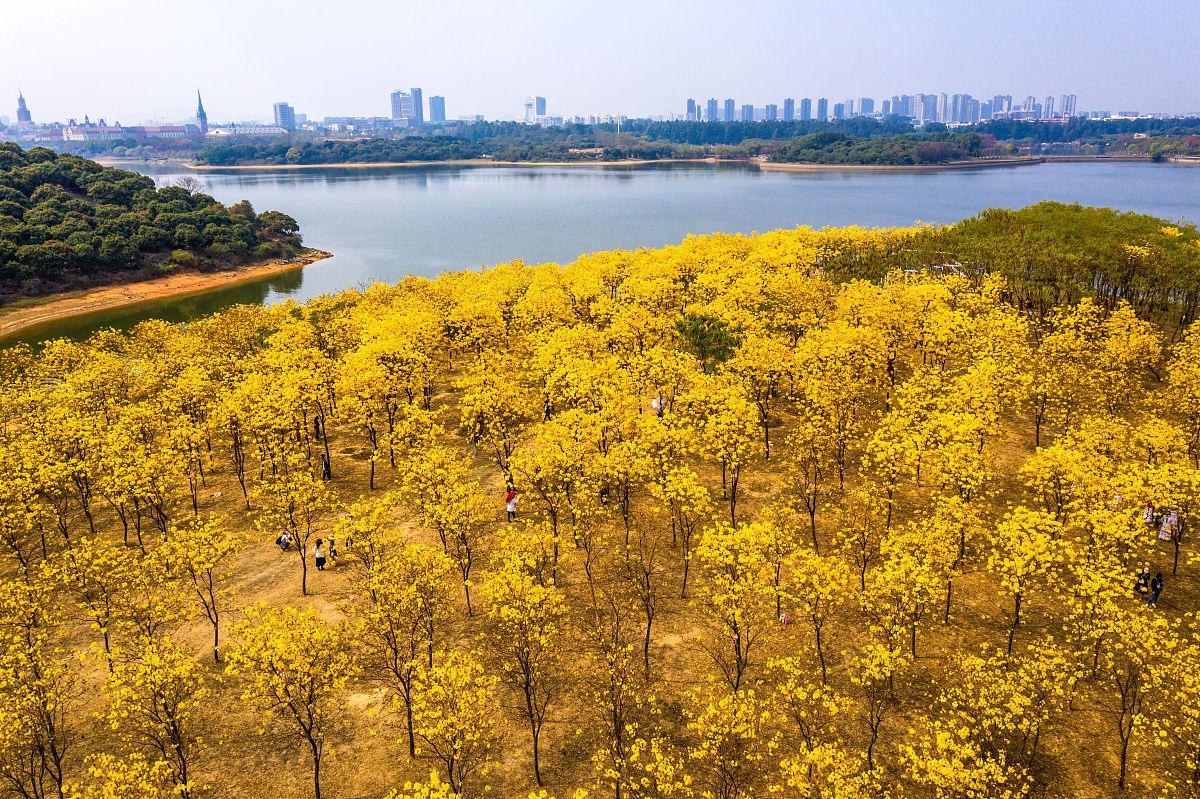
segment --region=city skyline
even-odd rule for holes
[[[59,14],[47,15],[28,3],[8,8],[0,35],[0,97],[35,96],[34,118],[61,119],[86,114],[130,121],[187,119],[193,108],[179,88],[201,86],[210,97],[210,112],[230,120],[264,118],[264,108],[281,97],[311,116],[388,113],[385,97],[399,85],[436,86],[440,96],[453,98],[451,117],[477,113],[492,118],[517,118],[529,89],[552,99],[555,114],[618,113],[637,118],[673,111],[687,86],[706,86],[713,97],[760,97],[773,104],[788,96],[885,97],[902,87],[939,86],[984,97],[1028,87],[1068,87],[1094,109],[1181,113],[1200,110],[1200,87],[1190,77],[1200,35],[1191,6],[1181,0],[1155,0],[1151,13],[1128,14],[1118,2],[1037,4],[1025,0],[968,8],[943,0],[894,7],[875,0],[854,0],[833,10],[814,3],[751,2],[738,10],[743,35],[729,39],[718,59],[694,44],[710,34],[720,5],[702,0],[683,15],[671,4],[616,2],[601,18],[584,26],[563,23],[553,3],[535,0],[519,15],[468,0],[431,7],[397,7],[361,0],[337,15],[312,2],[297,2],[285,16],[269,5],[211,0],[203,15],[146,0],[114,0],[102,6],[66,0]],[[138,47],[95,58],[94,33],[112,28],[116,18]],[[182,58],[177,38],[160,34],[176,27],[187,31],[188,41],[203,42],[204,57]],[[397,56],[389,33],[396,28],[422,31]],[[516,59],[504,53],[510,41],[539,42]],[[454,58],[445,58],[445,41],[454,41]],[[846,44],[872,41],[870,52]],[[934,39],[931,30],[955,32]],[[313,45],[312,29],[323,34]],[[74,24],[58,24],[68,14]]]
[[[971,94],[938,92],[877,97],[851,97],[839,102],[836,98],[797,96],[760,104],[739,102],[734,98],[688,98],[683,108],[636,118],[622,113],[621,119],[638,119],[725,122],[832,120],[863,116],[885,117],[891,115],[909,117],[916,123],[972,124],[997,119],[1053,121],[1077,117],[1101,118],[1139,116],[1172,116],[1131,109],[1090,109],[1079,106],[1076,94],[1038,95],[997,94],[989,98],[974,98]],[[465,114],[448,117],[444,95],[431,95],[426,106],[421,87],[389,92],[390,113],[384,115],[362,114],[338,116],[320,115],[298,111],[294,103],[276,100],[266,118],[228,119],[213,123],[213,127],[267,126],[292,132],[302,130],[306,124],[352,126],[356,121],[391,122],[394,127],[419,127],[428,122],[482,121],[485,115]],[[526,95],[521,113],[493,119],[544,125],[589,124],[615,120],[615,115],[548,115],[545,96]],[[16,120],[0,112],[0,122],[11,126],[78,125],[78,115],[63,120],[33,119],[24,90],[18,90]],[[205,132],[210,127],[199,89],[196,93],[197,110],[183,119],[166,120],[166,124],[196,124]],[[148,120],[143,125],[164,124],[162,119]],[[97,114],[98,124],[105,124],[105,117]],[[85,123],[97,124],[84,114]]]

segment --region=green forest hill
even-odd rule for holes
[[[164,274],[178,268],[224,269],[248,262],[294,256],[302,245],[295,219],[276,210],[258,213],[245,201],[226,207],[203,192],[200,182],[157,188],[150,177],[107,167],[81,157],[57,154],[45,148],[23,150],[15,144],[0,144],[0,297],[33,295],[110,281],[125,273]]]

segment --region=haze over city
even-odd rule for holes
[[[535,94],[550,98],[552,113],[651,116],[682,113],[683,98],[713,96],[760,104],[801,96],[880,97],[916,92],[968,92],[977,96],[1076,93],[1080,109],[1182,114],[1200,109],[1200,86],[1194,81],[1194,61],[1200,40],[1192,3],[1174,0],[1138,4],[1115,2],[1006,3],[1003,8],[935,0],[900,5],[868,0],[837,4],[752,2],[737,7],[701,0],[682,13],[675,4],[617,2],[564,14],[562,5],[542,0],[500,6],[475,0],[423,5],[360,0],[331,9],[327,4],[211,0],[199,8],[191,4],[120,0],[102,4],[66,0],[52,16],[32,2],[6,6],[0,33],[0,98],[25,93],[40,120],[101,116],[129,124],[151,119],[180,120],[193,116],[196,87],[203,90],[210,115],[221,120],[269,119],[272,102],[285,99],[310,116],[388,114],[387,97],[396,88],[416,86],[447,98],[448,116],[520,117],[524,97]],[[109,47],[94,37],[96,29],[115,29],[119,40],[137,47]]]

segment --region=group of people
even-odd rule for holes
[[[1174,509],[1167,511],[1158,508],[1151,502],[1147,502],[1143,512],[1143,522],[1152,530],[1157,530],[1159,540],[1172,540],[1182,533],[1183,521],[1178,511]]]
[[[1177,509],[1164,509],[1156,507],[1153,502],[1148,501],[1143,511],[1143,521],[1149,530],[1156,531],[1158,539],[1166,541],[1176,540],[1182,533],[1184,522]],[[1156,608],[1164,586],[1164,576],[1162,572],[1158,572],[1151,576],[1150,566],[1144,566],[1137,576],[1135,583],[1135,594],[1145,598],[1147,607]]]
[[[335,540],[332,536],[328,540],[327,545],[325,539],[319,538],[315,542],[313,553],[315,567],[319,571],[324,571],[328,562],[337,558],[338,552]],[[275,543],[283,553],[291,552],[295,539],[290,530],[285,528],[277,538]]]

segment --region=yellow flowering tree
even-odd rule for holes
[[[403,544],[390,549],[381,557],[373,559],[361,586],[367,604],[361,616],[361,631],[365,639],[364,666],[389,688],[403,705],[410,757],[415,756],[416,748],[412,708],[418,670],[422,667],[432,668],[438,632],[446,617],[451,603],[450,589],[454,568],[448,556],[435,547],[418,544]]]
[[[416,735],[444,765],[451,791],[466,796],[473,795],[475,778],[488,773],[492,765],[492,750],[498,738],[498,709],[495,694],[497,678],[487,675],[479,659],[469,652],[453,651],[430,668],[420,670],[413,710]]]
[[[483,585],[488,601],[488,614],[492,622],[491,645],[499,660],[502,680],[519,693],[519,714],[530,727],[535,781],[541,786],[540,744],[542,729],[550,708],[560,697],[564,690],[560,646],[567,610],[564,595],[553,583],[542,585],[526,570],[520,558],[500,562]]]
[[[197,787],[193,779],[195,754],[201,743],[201,711],[210,693],[205,676],[194,659],[165,636],[159,640],[143,639],[123,655],[119,663],[108,677],[106,689],[110,704],[106,714],[107,722],[129,746],[149,751],[153,758],[168,765],[175,793],[184,799],[189,799]]]
[[[328,749],[328,741],[339,720],[341,694],[360,669],[357,655],[348,645],[349,638],[343,626],[326,623],[312,610],[287,607],[279,611],[268,611],[260,605],[249,612],[245,621],[234,630],[236,642],[228,656],[227,673],[240,679],[243,700],[257,707],[268,721],[274,721],[308,750],[312,773],[314,799],[321,798],[321,771]]]

